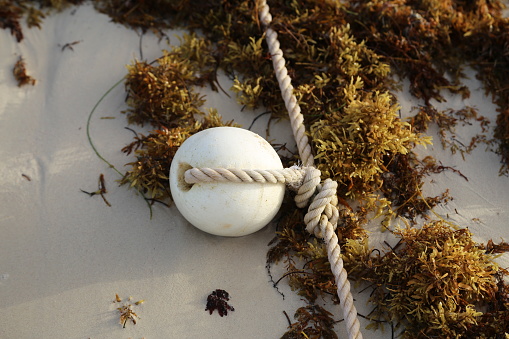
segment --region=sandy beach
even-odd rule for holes
[[[126,66],[140,57],[140,47],[146,60],[154,60],[169,46],[167,41],[147,32],[141,37],[134,31],[114,23],[87,4],[47,16],[40,29],[23,27],[26,38],[18,44],[7,29],[0,32],[0,190],[0,338],[106,339],[113,338],[280,338],[289,325],[283,311],[292,316],[296,309],[306,303],[283,281],[278,286],[285,298],[272,286],[265,266],[268,243],[274,237],[276,226],[272,223],[255,234],[238,238],[226,238],[206,234],[187,223],[174,206],[154,205],[152,219],[147,204],[140,195],[117,182],[121,177],[97,157],[87,137],[87,119],[94,106],[106,92],[126,74]],[[417,148],[418,156],[432,155],[440,162],[461,172],[463,176],[451,171],[431,176],[423,189],[426,196],[436,196],[448,188],[453,200],[434,209],[435,213],[470,230],[478,242],[509,240],[509,178],[499,175],[500,157],[482,144],[464,158],[443,149],[438,140],[436,127],[428,131],[435,145]],[[114,87],[97,107],[89,126],[90,136],[99,153],[121,171],[133,159],[120,151],[133,137],[122,110],[126,109],[124,85]],[[233,96],[203,88],[200,92],[206,96],[205,107],[214,107],[227,121],[232,119],[246,128],[263,109],[256,111],[243,110]],[[466,105],[475,107],[491,121],[491,135],[497,114],[496,108],[472,73],[470,81],[471,97],[467,99],[453,97],[436,107],[458,109]],[[285,121],[271,125],[270,136],[266,135],[267,117],[260,117],[251,129],[271,141],[294,147],[289,124]],[[228,291],[234,311],[223,317],[205,311],[207,297],[215,288]],[[25,60],[28,74],[36,79],[36,85],[18,87],[11,70],[20,56]],[[132,307],[139,317],[138,324],[120,325],[118,307],[141,300],[145,302]],[[374,221],[368,228],[372,245],[383,249],[384,241],[392,241]],[[420,102],[403,90],[399,95],[404,120]],[[480,126],[457,126],[459,141],[468,144]],[[96,191],[100,174],[104,175],[109,207],[98,194],[92,197],[80,191]],[[359,313],[369,313],[368,293],[353,293]],[[383,332],[364,330],[364,339],[391,339],[390,327]],[[178,44],[181,31],[166,31],[170,44]],[[218,81],[225,90],[231,87],[232,81],[222,74]],[[339,307],[323,301],[337,319],[341,319]],[[504,254],[497,259],[502,267],[509,267],[509,255]],[[335,327],[340,338],[346,337],[344,326],[339,322]],[[151,127],[132,127],[143,134]],[[278,277],[285,272],[276,267],[272,273]],[[370,322],[361,318],[361,329]],[[116,293],[123,300],[115,303]]]

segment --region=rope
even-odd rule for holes
[[[260,14],[259,12],[260,19],[265,28],[266,40],[273,63],[273,67],[281,90],[282,97],[285,103],[289,116],[294,137],[296,141],[302,163],[306,166],[313,166],[314,160],[308,138],[305,132],[304,119],[299,105],[293,91],[293,87],[285,65],[285,60],[278,39],[277,33],[269,26],[272,20],[272,18],[265,0],[259,0]]]
[[[268,183],[280,183],[300,187],[302,182],[305,170],[296,167],[277,170],[248,170],[230,169],[218,168],[214,169],[210,168],[193,168],[185,172],[184,180],[189,184],[208,182],[245,182]]]
[[[304,119],[293,91],[293,87],[285,65],[285,61],[276,33],[270,26],[272,19],[266,0],[254,0],[258,2],[260,19],[265,29],[266,38],[274,69],[290,120],[294,137],[296,141],[300,157],[305,167],[295,167],[279,170],[259,170],[193,168],[185,172],[184,179],[189,184],[212,182],[283,183],[297,191],[295,199],[298,208],[306,207],[312,198],[312,201],[304,218],[308,232],[324,240],[327,250],[328,258],[337,287],[337,292],[342,308],[349,339],[362,339],[357,312],[354,304],[346,271],[343,266],[343,262],[336,232],[337,224],[339,217],[337,191],[337,182],[327,178],[321,185],[321,172],[314,167],[314,160],[304,124]]]
[[[360,325],[350,288],[350,284],[347,278],[347,273],[343,266],[343,262],[340,255],[341,251],[335,231],[339,215],[337,207],[338,202],[337,195],[337,182],[327,178],[322,185],[317,184],[318,193],[314,198],[305,217],[307,231],[324,240],[327,248],[329,262],[336,281],[338,296],[343,309],[343,313],[348,334],[350,339],[363,339],[360,330]],[[272,19],[266,0],[258,0],[259,12],[260,19],[265,28],[266,40],[273,63],[274,69],[290,119],[293,132],[301,159],[305,166],[313,167],[314,161],[305,131],[304,120],[295,96],[293,92],[293,87],[285,65],[285,60],[275,31],[270,26]]]

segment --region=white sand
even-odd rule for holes
[[[222,238],[205,234],[186,223],[175,208],[155,207],[152,221],[145,201],[133,191],[117,185],[118,175],[97,158],[87,141],[86,124],[89,112],[100,97],[126,73],[125,66],[139,55],[139,37],[135,32],[110,22],[109,18],[94,11],[91,6],[83,6],[46,18],[41,30],[24,28],[25,39],[18,44],[6,29],[0,31],[0,153],[3,163],[0,167],[0,338],[278,338],[286,331],[287,322],[283,310],[292,316],[295,310],[305,304],[282,282],[280,288],[287,295],[284,300],[270,284],[265,267],[267,244],[274,235],[275,227],[270,225],[254,235],[241,238]],[[509,178],[498,176],[500,157],[481,146],[464,160],[458,155],[452,156],[438,144],[419,153],[429,154],[456,168],[469,178],[468,182],[450,171],[432,177],[434,182],[425,186],[425,194],[438,194],[448,187],[455,200],[435,211],[470,229],[479,241],[508,239]],[[123,86],[118,86],[100,105],[92,121],[91,134],[99,152],[121,170],[130,159],[119,151],[132,140],[132,132],[125,130],[126,118],[118,112],[125,108]],[[232,118],[247,127],[257,113],[241,112],[235,100],[206,89],[208,107],[215,107],[228,119]],[[231,293],[235,311],[223,318],[204,311],[207,294],[218,287]],[[133,301],[144,299],[145,303],[134,308],[141,318],[137,325],[120,326],[114,298],[116,293],[123,297],[133,296]],[[466,104],[475,106],[494,123],[496,115],[495,108],[484,96],[477,82],[471,81],[472,97],[464,102],[453,98],[445,106],[459,108]],[[20,54],[25,58],[29,74],[38,80],[36,86],[17,87],[11,69]],[[159,56],[166,43],[147,33],[142,40],[144,57],[150,61]],[[111,207],[106,206],[100,197],[88,197],[79,190],[95,191],[99,173],[104,173]],[[284,141],[290,140],[289,125],[283,124],[272,130],[271,137]],[[354,296],[360,313],[369,313],[364,301],[368,297],[366,293]],[[364,338],[390,338],[390,331],[380,332],[364,331]],[[402,94],[403,112],[419,103]],[[468,144],[475,129],[461,129],[461,141]],[[264,135],[266,120],[260,119],[253,129]],[[378,235],[378,226],[373,226],[373,244],[384,239]],[[82,41],[69,49],[62,51],[61,46],[74,41]],[[498,259],[504,267],[509,266],[508,255]],[[336,326],[340,337],[345,337],[343,323]],[[226,90],[231,85],[223,77],[221,83]],[[172,43],[177,43],[174,33],[168,32]],[[105,116],[116,117],[112,120],[99,119]],[[339,308],[333,308],[339,320]]]

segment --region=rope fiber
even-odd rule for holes
[[[259,16],[265,30],[266,40],[273,64],[274,69],[290,120],[294,138],[297,144],[300,157],[304,167],[295,166],[287,169],[277,170],[250,170],[215,168],[193,168],[186,171],[183,179],[189,184],[212,182],[283,183],[297,192],[295,199],[297,207],[302,208],[307,206],[312,201],[304,218],[307,231],[315,236],[324,240],[327,248],[328,258],[335,280],[349,339],[362,339],[358,317],[346,272],[343,266],[336,230],[339,217],[337,191],[337,182],[327,178],[322,184],[320,171],[314,167],[314,159],[306,132],[303,115],[296,99],[280,45],[277,34],[270,26],[272,19],[266,0],[258,0]]]

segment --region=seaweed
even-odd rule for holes
[[[369,327],[378,328],[382,321],[393,323],[396,327],[403,326],[402,338],[446,338],[469,337],[474,334],[479,338],[492,338],[494,334],[500,334],[508,331],[507,321],[499,322],[502,318],[506,319],[509,314],[508,289],[503,280],[508,273],[494,262],[494,255],[487,252],[485,248],[472,240],[472,235],[468,229],[453,227],[442,220],[428,222],[420,228],[409,228],[397,229],[393,234],[400,240],[397,244],[384,253],[370,249],[366,241],[348,240],[344,247],[343,258],[350,277],[367,283],[372,290],[370,300],[375,306],[368,318],[378,321],[372,323]],[[490,304],[488,313],[482,308]]]
[[[24,38],[23,30],[20,21],[26,15],[26,23],[29,28],[34,26],[40,28],[43,20],[47,14],[53,11],[60,11],[70,6],[82,4],[84,0],[43,0],[39,1],[21,0],[0,0],[0,28],[9,29],[11,33],[15,38],[17,42],[21,42]]]
[[[475,149],[480,144],[485,144],[489,146],[493,145],[493,140],[489,140],[487,134],[489,130],[490,121],[486,117],[479,115],[477,108],[467,106],[459,110],[447,109],[440,111],[431,105],[418,107],[418,112],[411,118],[410,122],[415,132],[423,132],[427,130],[430,123],[434,123],[438,126],[440,143],[444,149],[449,149],[453,155],[459,151],[463,159]],[[468,145],[460,142],[456,130],[456,126],[460,123],[463,125],[471,125],[476,122],[479,126],[482,132],[473,137]]]
[[[27,73],[26,68],[26,64],[23,58],[20,56],[13,69],[13,74],[15,79],[16,79],[18,87],[20,87],[26,85],[35,85],[36,81],[36,80],[29,75]]]
[[[209,311],[210,316],[216,309],[221,317],[228,315],[228,311],[236,311],[232,306],[228,304],[230,297],[229,293],[224,290],[216,289],[208,295],[207,300],[205,311]]]
[[[405,217],[411,221],[415,220],[418,216],[425,216],[428,211],[439,204],[445,204],[452,199],[447,188],[440,196],[422,198],[421,191],[425,177],[431,174],[436,174],[448,170],[456,172],[466,180],[469,181],[460,172],[452,168],[437,164],[434,158],[429,156],[419,161],[414,153],[411,152],[406,154],[400,154],[391,158],[387,163],[387,172],[383,173],[382,177],[383,183],[380,188],[386,198],[390,200],[394,206],[397,206],[395,210],[397,215]]]
[[[126,328],[126,323],[130,322],[134,325],[136,325],[139,317],[135,311],[134,313],[134,307],[138,306],[144,303],[144,300],[140,300],[132,303],[132,297],[127,297],[122,306],[118,307],[117,310],[120,315],[119,322],[123,328]],[[122,298],[116,293],[114,303],[122,303]]]
[[[20,22],[19,22],[22,13],[22,9],[14,5],[9,1],[2,1],[0,4],[0,28],[9,29],[12,35],[16,38],[17,42],[23,41],[23,34]]]
[[[106,195],[107,191],[104,178],[104,174],[101,173],[98,180],[98,190],[91,192],[90,192],[80,189],[80,191],[90,196],[91,197],[96,195],[100,195],[105,203],[108,207],[111,207],[111,205],[107,199],[105,197],[105,193]]]
[[[407,154],[415,144],[430,144],[430,138],[414,134],[411,129],[409,124],[400,120],[397,115],[399,107],[393,103],[388,93],[380,93],[376,92],[362,97],[357,91],[363,86],[359,79],[345,89],[346,103],[343,114],[330,114],[325,118],[314,123],[310,129],[310,133],[315,141],[317,168],[321,170],[323,176],[335,179],[343,187],[340,191],[341,195],[354,198],[371,193],[378,189],[382,184],[381,174],[387,172],[385,158],[389,161],[395,156],[401,154]]]
[[[508,31],[509,20],[503,16],[504,3],[500,1],[452,1],[424,0],[404,2],[398,1],[366,1],[353,0],[349,2],[352,10],[347,13],[357,38],[366,40],[366,44],[377,53],[386,57],[395,73],[410,80],[410,91],[415,97],[423,99],[427,108],[432,109],[431,100],[444,101],[443,90],[458,94],[465,98],[469,96],[469,90],[461,83],[466,66],[477,70],[476,76],[483,82],[486,94],[492,95],[494,101],[498,106],[499,113],[494,137],[497,144],[496,149],[502,158],[501,174],[507,174],[509,160],[508,151],[507,126],[504,122],[504,115],[508,108],[509,88],[508,84],[509,56],[506,52],[509,41]]]
[[[169,51],[163,51],[163,56],[151,63],[135,60],[132,65],[127,65],[128,73],[125,78],[128,109],[124,111],[130,124],[142,125],[147,124],[157,128],[146,136],[135,132],[135,140],[121,150],[128,155],[135,153],[137,160],[125,164],[131,168],[126,172],[119,184],[127,184],[146,194],[153,201],[163,201],[170,198],[168,175],[172,159],[180,145],[190,136],[204,129],[223,126],[239,126],[232,121],[224,122],[215,109],[202,110],[205,98],[195,91],[195,87],[215,82],[216,61],[212,53],[210,42],[198,37],[194,34],[185,34],[181,39],[181,45]]]
[[[336,322],[332,317],[333,315],[322,307],[317,305],[310,305],[303,307],[301,307],[296,311],[294,316],[297,320],[297,322],[290,324],[289,329],[280,339],[295,339],[314,338],[335,339],[339,338],[334,331],[334,325]]]

